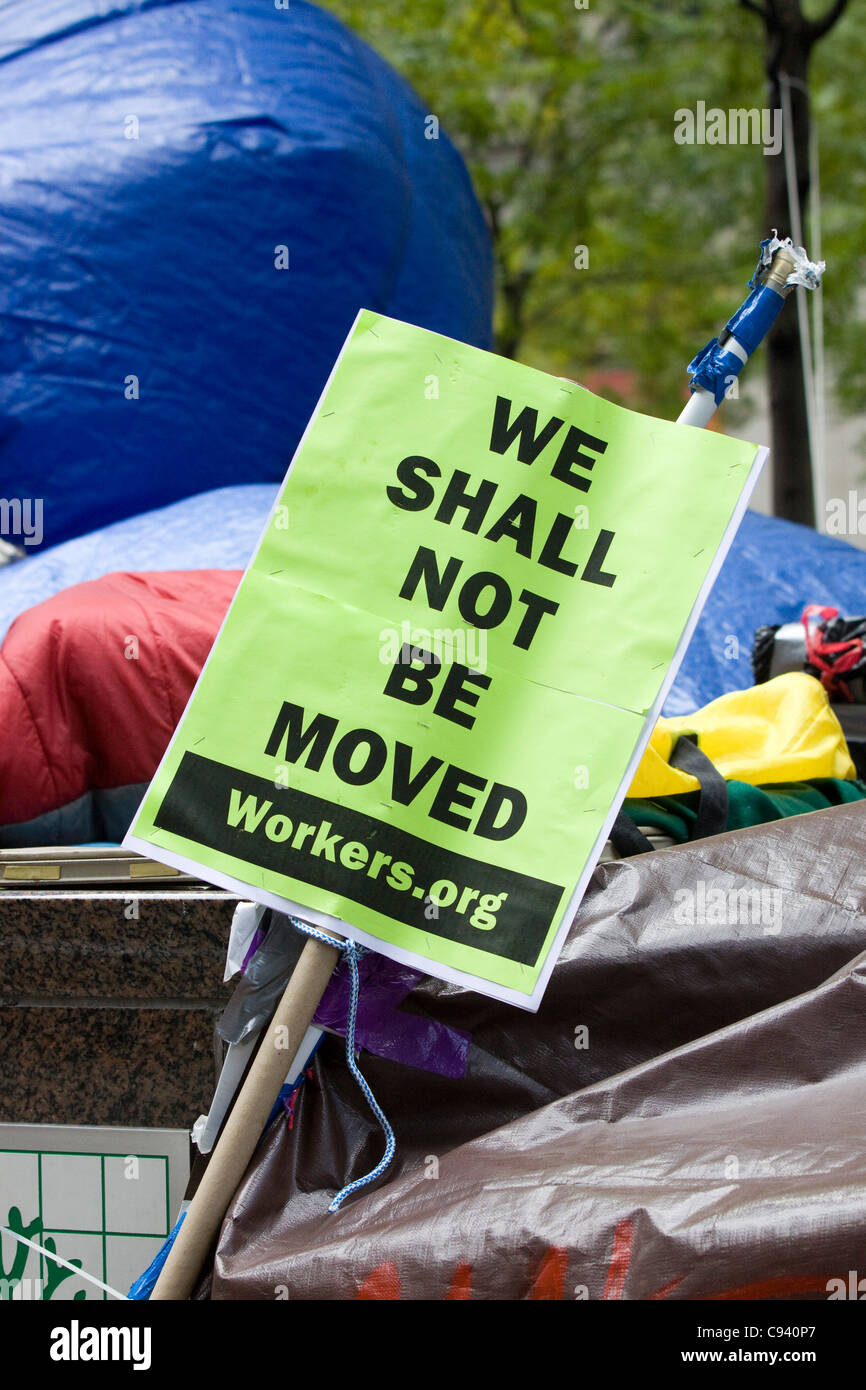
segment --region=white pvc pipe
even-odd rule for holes
[[[717,408],[713,394],[702,387],[696,387],[692,393],[688,401],[675,422],[701,428],[705,427],[713,417]]]

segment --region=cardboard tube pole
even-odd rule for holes
[[[339,958],[339,944],[332,947],[310,937],[305,945],[215,1147],[209,1163],[151,1294],[151,1300],[181,1300],[189,1298],[231,1201],[249,1163],[286,1076],[287,1069],[309,1026]],[[342,940],[332,933],[336,944]]]

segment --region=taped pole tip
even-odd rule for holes
[[[763,284],[786,296],[795,286],[801,285],[805,288],[813,290],[820,287],[826,266],[824,261],[813,262],[809,258],[804,247],[795,247],[791,238],[779,239],[775,228],[772,236],[761,242],[759,261],[750,285]]]
[[[749,295],[718,337],[710,340],[688,365],[691,395],[677,422],[703,428],[709,423],[734,381],[768,332],[791,290],[798,286],[813,290],[820,287],[826,263],[810,261],[804,247],[795,247],[790,238],[779,239],[775,228],[773,234],[761,242],[757,268],[748,283]]]

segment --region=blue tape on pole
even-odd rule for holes
[[[727,350],[714,337],[688,365],[691,389],[701,387],[713,394],[716,405],[720,404],[733,381],[739,374],[745,364],[738,355]]]
[[[748,355],[752,354],[766,335],[785,302],[784,297],[769,286],[762,286],[753,290],[726,326],[727,331],[734,336],[746,351]]]
[[[745,364],[740,356],[726,348],[728,338],[733,337],[750,357],[768,332],[784,303],[784,296],[768,286],[757,286],[750,294],[726,325],[722,341],[714,337],[688,365],[691,390],[701,386],[713,394],[716,405],[721,403],[734,378],[738,376]]]
[[[780,245],[775,230],[773,235],[762,240],[759,246],[759,258],[755,271],[748,282],[748,286],[751,290],[757,287],[759,278],[768,267],[771,262],[772,254],[772,247]]]

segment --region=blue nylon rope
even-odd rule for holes
[[[396,1149],[396,1141],[392,1127],[357,1065],[355,1058],[355,1032],[360,983],[359,979],[358,960],[367,953],[367,948],[351,940],[339,942],[326,933],[294,917],[288,917],[291,924],[302,933],[330,945],[336,945],[346,959],[350,975],[350,995],[345,1036],[347,1065],[384,1133],[386,1145],[383,1157],[373,1170],[364,1176],[348,1184],[338,1191],[328,1208],[328,1212],[336,1212],[349,1195],[378,1179],[391,1163]]]

